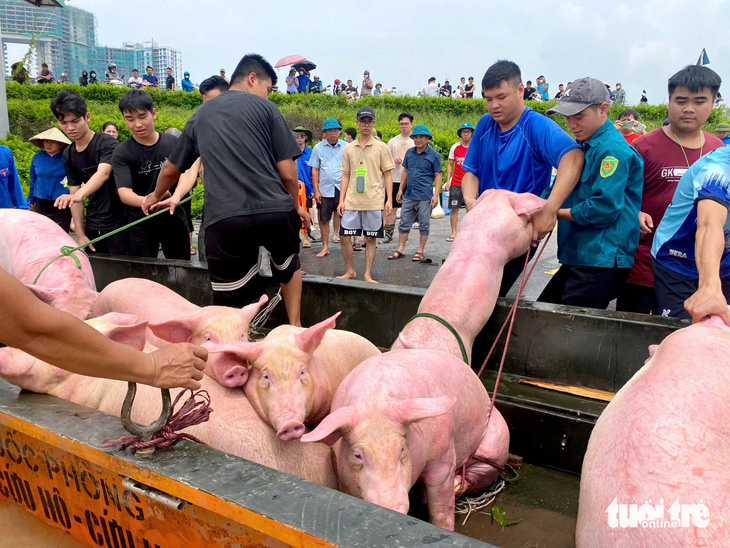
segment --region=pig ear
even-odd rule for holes
[[[35,295],[39,299],[48,304],[53,305],[54,301],[61,295],[62,290],[55,288],[41,286],[30,284],[26,284],[26,287],[32,291]]]
[[[335,315],[307,329],[296,336],[296,342],[299,347],[307,353],[312,353],[321,343],[325,335],[327,330],[335,328],[336,320],[342,312],[337,312]]]
[[[141,351],[144,349],[146,342],[146,335],[148,324],[147,322],[143,322],[133,325],[114,325],[104,331],[106,336],[112,340],[132,347]]]
[[[248,378],[250,365],[258,359],[264,349],[264,342],[241,342],[239,343],[229,343],[221,344],[205,343],[201,346],[206,348],[211,356],[215,353],[215,357],[209,357],[205,370],[206,374],[214,379],[223,386],[231,388],[244,386]]]
[[[355,421],[355,409],[352,407],[345,407],[337,409],[324,418],[316,428],[311,432],[302,436],[299,441],[307,443],[312,442],[320,442],[325,444],[331,446],[339,440],[342,435],[344,430],[351,428]]]
[[[165,321],[155,322],[150,322],[149,327],[153,334],[160,339],[173,343],[185,342],[189,342],[193,334],[195,326],[197,322],[194,317],[188,316]]]
[[[246,322],[250,324],[262,306],[268,302],[268,296],[264,294],[259,300],[259,301],[243,307],[240,311],[241,319]]]
[[[410,424],[428,418],[439,416],[449,411],[456,402],[455,398],[445,397],[438,398],[416,398],[408,400],[392,402],[388,407],[387,413],[396,421],[405,424]]]

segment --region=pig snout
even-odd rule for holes
[[[402,514],[407,514],[409,509],[408,489],[403,490],[389,489],[385,486],[380,486],[379,488],[373,489],[368,489],[363,492],[363,499],[367,501]]]
[[[230,388],[241,387],[245,385],[248,379],[249,373],[246,363],[246,356],[239,351],[240,343],[227,343],[223,344],[205,343],[202,346],[208,350],[209,356],[205,369],[205,373],[216,380],[223,386]]]
[[[301,438],[305,431],[304,423],[293,414],[289,414],[281,416],[277,419],[275,425],[277,432],[277,436],[280,440],[285,441],[293,440]]]

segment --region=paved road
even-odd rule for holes
[[[387,260],[387,256],[397,249],[397,244],[379,245],[373,269],[373,277],[381,283],[428,288],[442,263],[446,258],[453,244],[445,240],[450,234],[450,217],[446,216],[440,219],[431,219],[431,232],[426,248],[426,257],[432,260],[431,264],[414,263],[410,260],[417,248],[418,231],[413,229],[410,235],[405,258],[397,260]],[[319,258],[315,256],[322,248],[321,242],[313,242],[311,248],[301,249],[300,256],[304,273],[329,277],[333,277],[343,274],[345,270],[340,244],[330,244],[330,253],[327,257]],[[524,299],[535,300],[550,279],[550,271],[558,268],[556,239],[553,235],[533,272],[524,293]],[[361,280],[365,263],[365,251],[355,251],[355,266]],[[513,297],[516,292],[516,285],[508,296]],[[196,231],[193,242],[197,242],[197,222]],[[465,215],[463,208],[460,217]],[[319,237],[318,229],[314,234]]]

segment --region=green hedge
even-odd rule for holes
[[[386,141],[399,133],[397,117],[402,112],[409,112],[414,115],[416,124],[426,124],[434,138],[431,143],[446,162],[449,149],[458,139],[455,131],[464,122],[475,124],[487,112],[483,99],[459,99],[404,96],[372,96],[349,102],[345,97],[328,94],[273,94],[270,98],[279,108],[290,127],[303,126],[312,131],[316,142],[321,136],[321,127],[326,118],[333,117],[341,121],[343,128],[354,127],[357,109],[365,105],[373,107],[377,117],[376,126]],[[15,82],[6,82],[11,134],[4,143],[13,150],[24,190],[28,190],[28,173],[32,156],[38,149],[27,142],[28,138],[57,124],[50,110],[50,101],[60,89],[67,88],[78,92],[85,98],[91,115],[90,127],[98,132],[106,121],[114,121],[119,127],[120,141],[131,136],[117,107],[119,99],[129,88],[100,84],[84,87],[73,84],[63,85],[21,85]],[[171,92],[148,89],[157,110],[156,130],[163,131],[169,127],[182,128],[202,100],[199,92],[187,93],[180,91]],[[635,108],[640,114],[641,121],[651,130],[661,126],[667,115],[667,105],[638,105],[632,107],[613,105],[608,116],[614,121],[624,108]],[[704,129],[711,131],[718,122],[730,120],[727,110],[723,107],[712,112]],[[525,103],[543,115],[556,101]],[[202,195],[193,200],[193,215],[202,213]],[[563,116],[552,116],[563,129],[568,129]]]

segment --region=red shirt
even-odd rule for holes
[[[461,186],[462,180],[465,173],[462,166],[469,148],[464,146],[460,141],[452,146],[449,155],[449,160],[454,160],[455,164],[455,168],[452,177],[452,186]]]
[[[630,272],[627,283],[649,287],[654,286],[651,250],[654,234],[674,195],[678,182],[687,169],[700,158],[700,151],[704,155],[715,149],[723,146],[722,140],[704,131],[704,143],[701,149],[684,147],[684,152],[677,142],[666,135],[661,127],[636,140],[633,145],[644,161],[644,184],[641,211],[649,214],[652,218],[654,228],[652,233],[642,236],[639,241],[634,264]]]
[[[631,144],[637,139],[643,135],[641,134],[632,132],[628,135],[622,135],[626,140],[629,144]]]

